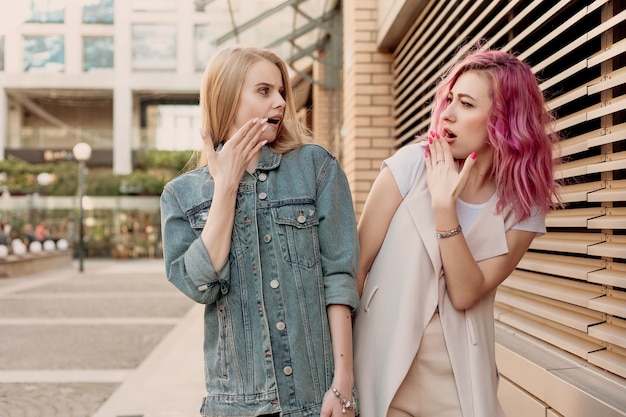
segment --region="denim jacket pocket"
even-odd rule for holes
[[[207,201],[190,209],[185,213],[191,226],[196,236],[200,236],[205,225],[207,220],[208,214],[209,209],[211,205],[211,201]]]
[[[319,256],[319,245],[318,228],[319,222],[315,205],[310,203],[293,204],[289,204],[273,207],[272,212],[273,219],[278,228],[284,260],[294,265],[309,269],[314,268],[320,261]]]
[[[228,302],[223,299],[215,305],[216,313],[206,324],[205,331],[209,331],[210,336],[206,343],[212,345],[211,354],[205,354],[205,360],[209,367],[213,372],[213,382],[218,392],[224,392],[220,380],[231,380],[231,384],[240,382],[242,377],[238,363],[235,346],[240,342],[235,339]]]

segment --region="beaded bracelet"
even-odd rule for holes
[[[352,401],[347,400],[346,398],[342,397],[339,391],[334,386],[330,386],[332,391],[339,400],[342,406],[342,413],[345,414],[347,409],[354,410],[356,405],[355,404],[354,396],[353,398],[352,396]]]
[[[450,230],[444,231],[437,230],[437,234],[436,235],[438,239],[443,239],[447,238],[452,237],[462,232],[462,228],[459,224],[458,226]]]

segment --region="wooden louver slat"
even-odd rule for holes
[[[549,99],[547,106],[556,116],[554,127],[563,138],[554,155],[564,159],[555,172],[556,179],[562,182],[560,194],[566,208],[552,211],[546,218],[547,233],[534,241],[516,269],[502,284],[496,295],[496,320],[579,357],[595,365],[626,378],[626,222],[626,94],[626,39],[623,35],[626,19],[624,0],[546,1],[478,1],[452,0],[446,3],[429,0],[420,16],[394,53],[394,89],[393,124],[395,144],[399,147],[411,142],[428,128],[434,86],[445,68],[479,39],[486,40],[485,47],[498,48],[513,52],[529,63],[541,82],[540,87]]]

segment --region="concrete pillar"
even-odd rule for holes
[[[65,23],[63,26],[64,32],[65,52],[65,74],[81,74],[82,70],[82,61],[83,53],[82,36],[78,35],[81,33],[80,28],[82,24],[82,8],[78,7],[65,7]],[[71,51],[81,51],[81,53],[74,53]]]
[[[132,89],[130,87],[131,61],[131,55],[126,47],[115,47],[115,61],[116,83],[113,96],[113,174],[124,175],[132,172],[133,114]],[[130,2],[116,1],[115,6],[115,30],[114,39],[115,45],[125,45],[131,42]]]
[[[5,152],[7,145],[7,135],[8,127],[7,122],[8,116],[8,100],[7,95],[4,89],[1,89],[0,92],[0,160],[5,160]]]
[[[132,92],[128,86],[115,87],[114,93],[113,114],[113,173],[120,175],[128,174],[132,172],[132,117],[133,113],[132,98]]]

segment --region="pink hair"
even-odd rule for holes
[[[455,82],[462,73],[469,71],[479,71],[491,80],[492,107],[488,125],[489,144],[494,148],[494,154],[491,174],[495,179],[499,200],[496,208],[499,212],[508,206],[512,208],[518,220],[523,220],[536,213],[544,214],[561,203],[558,194],[558,186],[554,179],[554,168],[557,161],[553,159],[553,146],[559,142],[559,136],[552,130],[554,119],[547,109],[543,95],[529,65],[509,53],[492,50],[474,50],[457,62],[443,77],[436,90],[432,112],[431,130],[440,132],[441,123],[440,116],[447,106],[447,97]]]

